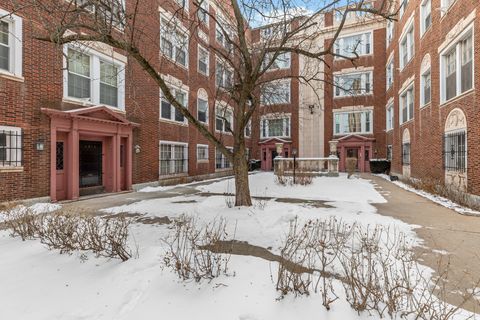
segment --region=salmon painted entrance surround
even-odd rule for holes
[[[79,198],[80,193],[79,148],[80,141],[94,141],[101,142],[102,148],[102,184],[106,192],[117,192],[123,190],[130,190],[132,185],[132,150],[133,138],[132,134],[133,128],[138,125],[129,121],[122,115],[104,106],[98,106],[65,111],[42,108],[42,112],[50,117],[51,144],[50,183],[50,193],[51,201],[70,199],[74,200]]]
[[[372,156],[373,144],[375,140],[374,138],[370,138],[358,135],[349,135],[338,139],[337,149],[339,160],[339,170],[343,172],[346,171],[346,158],[349,156],[357,157],[357,170],[361,172],[370,172],[370,163],[369,161]]]
[[[278,138],[270,138],[270,139],[263,141],[259,143],[260,147],[261,155],[261,169],[267,171],[273,170],[273,162],[274,158],[278,155],[283,157],[287,157],[291,156],[291,141],[285,140]],[[278,143],[282,143],[283,147],[282,154],[277,154],[277,150],[276,145]]]

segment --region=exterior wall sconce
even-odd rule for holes
[[[141,152],[141,148],[140,145],[135,145],[134,148],[135,153],[138,154]]]
[[[312,114],[313,116],[314,112],[314,111],[316,108],[321,109],[321,108],[320,104],[319,106],[314,105],[316,104],[310,104],[312,105],[308,105],[309,111],[310,109],[310,114]]]
[[[43,141],[42,140],[38,140],[35,144],[35,147],[37,151],[44,151],[45,145]]]

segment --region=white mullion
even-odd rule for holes
[[[456,64],[455,68],[456,76],[456,92],[455,96],[457,96],[461,94],[462,88],[461,89],[462,83],[462,49],[461,51],[462,45],[462,40],[459,40],[455,46],[456,46],[455,51],[456,49]]]
[[[98,57],[94,55],[89,55],[90,63],[90,79],[91,93],[90,98],[92,103],[97,104],[99,104],[100,98],[100,61]]]

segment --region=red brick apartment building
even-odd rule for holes
[[[331,141],[335,142],[340,160],[340,169],[344,169],[345,157],[358,157],[358,171],[369,171],[369,158],[389,158],[392,162],[392,173],[405,177],[436,180],[454,185],[480,196],[478,140],[480,132],[475,75],[480,74],[479,52],[479,2],[475,0],[399,0],[400,12],[398,23],[350,18],[335,45],[336,53],[347,54],[353,43],[360,57],[353,66],[348,60],[331,57],[324,68],[325,83],[315,93],[295,78],[275,84],[284,94],[283,99],[265,103],[253,117],[247,143],[251,158],[260,159],[264,170],[271,170],[277,143],[283,143],[282,156],[289,157],[296,148],[299,157],[322,157],[329,154]],[[91,45],[80,50],[74,45],[57,46],[34,39],[37,26],[33,12],[23,11],[10,15],[10,1],[0,0],[0,80],[0,201],[36,198],[58,200],[75,199],[85,194],[135,189],[147,184],[183,181],[230,174],[230,164],[206,139],[164,100],[158,87],[133,59],[104,45]],[[195,15],[193,0],[189,0],[183,9],[176,0],[166,0],[158,6],[158,14],[150,14],[155,0],[140,1],[145,16],[139,22],[150,40],[141,49],[155,67],[165,75],[175,94],[199,120],[204,121],[229,145],[233,140],[225,130],[226,122],[216,116],[219,98],[215,93],[216,82],[226,78],[224,73],[220,78],[216,57],[205,48],[225,45],[216,33],[215,20],[205,18],[194,34],[189,35],[188,50],[171,45],[184,39],[168,31],[172,13],[182,9],[190,16]],[[273,67],[270,74],[301,74],[308,64],[304,58],[286,53]],[[322,16],[325,33],[316,40],[328,46],[338,20],[338,13]],[[204,8],[216,17],[229,15],[213,0]],[[265,28],[251,30],[251,41],[260,41]]]

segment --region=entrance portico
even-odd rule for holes
[[[338,139],[337,149],[339,160],[339,170],[343,172],[346,171],[346,158],[357,158],[357,171],[362,172],[370,172],[370,159],[372,154],[373,146],[375,139],[366,137],[359,135],[349,135]]]
[[[132,185],[132,130],[136,124],[129,121],[123,116],[104,106],[100,106],[64,111],[42,108],[42,112],[50,116],[50,195],[51,201],[67,200],[75,200],[89,188],[99,192],[116,192],[124,190],[130,190]]]

